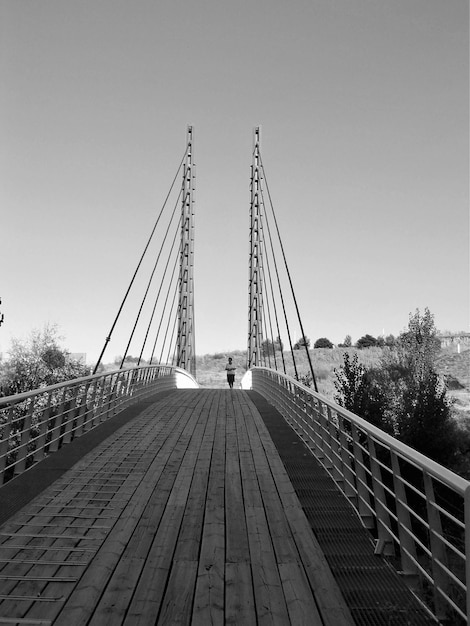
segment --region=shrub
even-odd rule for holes
[[[356,344],[357,348],[361,349],[370,347],[374,347],[377,345],[377,341],[372,335],[368,334],[366,334],[358,340]]]
[[[298,340],[293,346],[293,350],[299,350],[304,347],[309,348],[310,346],[310,339],[306,336],[304,336]]]
[[[315,350],[317,348],[329,348],[329,349],[333,348],[333,344],[332,343],[329,339],[325,338],[318,338],[314,345]]]

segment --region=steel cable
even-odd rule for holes
[[[172,191],[177,178],[178,177],[188,151],[188,147],[187,145],[183,156],[167,195],[160,212],[154,225],[148,240],[126,292],[110,330],[107,336],[103,347],[97,362],[92,373],[95,374],[98,368],[101,363],[104,353],[111,339],[114,330],[123,309],[125,303],[132,287],[139,270],[154,234],[157,226],[165,208],[169,197]]]
[[[160,296],[161,291],[166,277],[171,255],[169,254],[167,258],[166,264],[164,269],[162,278],[154,304],[150,318],[142,347],[137,365],[140,365],[141,360],[152,324],[156,309]],[[181,216],[176,227],[175,233],[171,247],[172,251],[175,245],[177,237],[180,231],[181,227]],[[175,267],[178,260],[179,254],[179,249],[178,249],[175,261]],[[157,337],[158,339],[158,332]],[[152,354],[153,357],[153,351]]]
[[[266,185],[266,188],[268,195],[269,202],[275,225],[278,239],[284,262],[285,269],[286,271],[297,316],[302,336],[305,340],[306,335],[305,335],[299,309],[293,286],[293,285],[283,245],[271,196],[263,162],[261,153],[259,150],[259,155],[260,163]],[[306,351],[315,391],[318,392],[317,384],[309,351],[305,341],[304,342]],[[294,368],[296,372],[296,378],[298,381],[298,375],[296,366],[294,364]],[[264,192],[261,190],[262,196]]]

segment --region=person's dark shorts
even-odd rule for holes
[[[235,375],[233,374],[227,374],[227,379],[228,383],[233,383],[235,379]]]

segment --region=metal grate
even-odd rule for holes
[[[396,571],[385,558],[375,555],[373,537],[364,527],[352,507],[338,489],[331,478],[276,409],[256,392],[250,392],[250,396],[261,415],[282,460],[309,522],[348,605],[357,626],[424,626],[436,623]]]

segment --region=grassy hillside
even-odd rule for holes
[[[443,350],[439,356],[437,362],[437,369],[446,377],[448,389],[448,394],[453,400],[453,407],[455,415],[460,419],[470,419],[470,349],[458,354],[449,350]]]
[[[358,350],[354,348],[341,348],[339,349],[321,349],[309,350],[320,393],[332,398],[334,394],[334,368],[338,368],[343,362],[343,356],[346,351],[352,354],[357,353],[360,362],[367,367],[378,365],[383,351],[379,348],[371,348],[363,350]],[[226,377],[224,369],[229,355],[237,367],[236,380],[238,384],[246,370],[246,351],[236,351],[230,353],[207,355],[197,357],[196,365],[198,383],[204,387],[226,387]],[[304,350],[295,351],[295,359],[299,375],[305,375],[309,370],[307,355]],[[291,352],[284,352],[284,359],[288,375],[294,376],[295,372]],[[277,353],[276,358],[278,370],[283,371],[282,354]],[[274,368],[274,363],[271,359],[271,367]]]
[[[335,393],[334,382],[335,378],[334,369],[339,367],[343,364],[345,351],[351,355],[357,353],[359,362],[363,364],[368,368],[378,366],[384,351],[380,348],[371,348],[360,350],[353,348],[337,348],[335,349],[318,349],[310,350],[310,354],[317,381],[319,392],[333,400]],[[449,396],[453,399],[456,415],[461,418],[470,417],[470,349],[459,354],[444,349],[440,354],[437,360],[437,370],[447,378]],[[222,388],[227,386],[224,368],[229,355],[237,367],[236,382],[237,387],[246,369],[246,351],[236,351],[235,352],[198,356],[196,365],[198,382],[203,387],[209,387]],[[299,375],[306,374],[309,370],[307,356],[304,350],[294,352]],[[290,352],[284,352],[284,358],[288,375],[294,376],[294,367]],[[278,352],[276,356],[278,370],[283,371],[282,358]],[[274,369],[274,362],[270,364]]]

